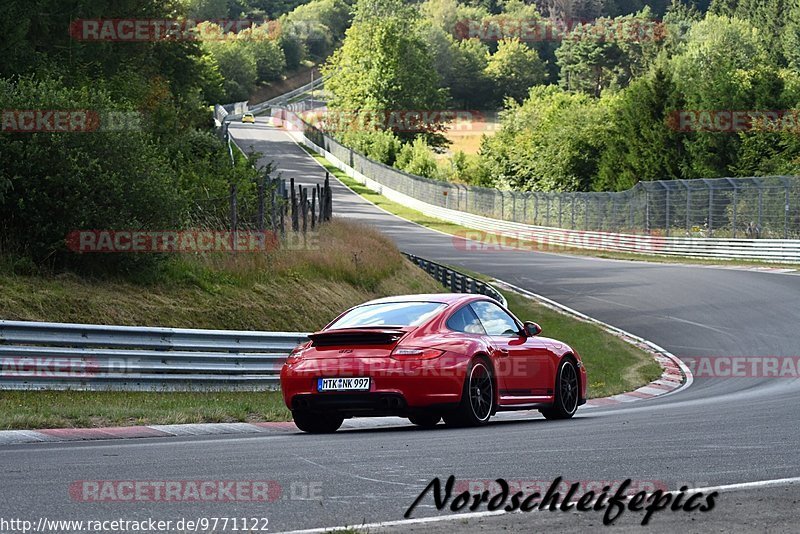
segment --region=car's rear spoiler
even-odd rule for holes
[[[413,328],[409,327],[362,328],[349,328],[326,330],[313,333],[308,336],[311,340],[313,346],[352,345],[383,345],[394,344]]]

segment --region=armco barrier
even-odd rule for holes
[[[407,253],[403,253],[408,259],[417,265],[438,281],[445,287],[450,289],[453,293],[464,293],[479,294],[487,296],[497,301],[505,307],[507,307],[507,303],[505,297],[491,285],[461,273],[441,264]]]
[[[279,387],[279,372],[288,355],[294,347],[308,339],[308,333],[241,331],[94,325],[0,320],[0,390],[120,390],[137,391],[254,390],[275,389]],[[486,295],[506,305],[504,297],[490,285],[436,263],[409,254],[409,260],[425,269],[453,291]]]
[[[28,322],[0,320],[0,389],[147,390],[253,390],[277,387],[280,368],[293,347],[307,339],[305,333],[234,331]]]
[[[290,136],[323,156],[335,166],[360,183],[392,200],[429,216],[477,230],[474,234],[466,231],[464,235],[469,241],[454,240],[455,245],[478,251],[505,247],[551,251],[567,248],[573,248],[670,256],[680,256],[702,258],[752,260],[791,263],[800,263],[800,239],[742,239],[671,237],[574,230],[532,225],[487,217],[431,204],[395,190],[358,171],[309,139],[300,131],[287,131]],[[289,109],[281,109],[286,119],[298,122],[302,119]],[[493,236],[499,235],[505,239],[499,243]]]

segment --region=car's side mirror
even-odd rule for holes
[[[524,328],[525,334],[529,337],[534,337],[538,335],[542,332],[542,328],[536,323],[531,321],[525,321],[524,324]]]

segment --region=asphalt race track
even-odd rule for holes
[[[676,489],[682,485],[705,487],[800,477],[800,416],[798,412],[800,381],[794,378],[696,378],[690,387],[672,395],[626,406],[580,410],[574,420],[550,423],[538,416],[522,421],[499,421],[480,429],[465,429],[363,426],[323,437],[290,432],[254,436],[153,439],[107,442],[44,444],[0,447],[1,507],[20,516],[83,519],[150,517],[161,519],[219,516],[268,517],[270,532],[401,520],[406,509],[433,477],[482,480],[550,481],[559,476],[571,481],[615,481],[627,479]],[[618,261],[524,251],[470,251],[461,241],[390,216],[334,181],[334,215],[358,218],[391,236],[404,251],[491,275],[542,295],[659,344],[679,356],[795,356],[800,354],[800,276],[743,270]],[[797,532],[799,481],[722,492],[710,513],[661,511],[653,517],[651,532],[743,531]],[[86,480],[276,480],[284,490],[273,503],[89,503],[72,500],[68,491],[71,482]],[[584,531],[602,526],[601,513],[551,512],[547,511],[386,527],[390,532],[497,532]],[[260,117],[255,125],[232,124],[230,130],[239,143],[277,161],[284,177],[303,183],[320,183],[325,172],[283,132],[270,127]],[[637,531],[643,514],[626,511],[616,523],[623,531]],[[416,510],[413,517],[442,515],[429,496]]]

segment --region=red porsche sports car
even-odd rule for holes
[[[579,354],[562,342],[539,336],[541,328],[534,322],[522,323],[497,302],[486,296],[466,294],[427,294],[385,298],[371,301],[347,310],[320,331],[310,335],[310,340],[294,349],[281,370],[281,385],[284,398],[299,429],[313,433],[334,432],[348,417],[400,415],[423,427],[433,427],[443,418],[448,425],[468,426],[485,424],[499,410],[538,409],[548,419],[569,419],[586,399],[587,376]]]

